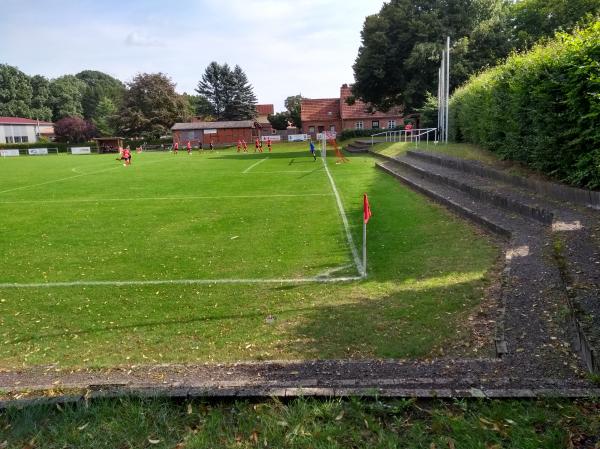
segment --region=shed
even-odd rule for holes
[[[123,146],[123,137],[103,137],[101,138],[95,138],[99,153],[105,153],[118,152],[118,149]]]
[[[241,121],[226,121],[204,122],[177,123],[171,128],[173,137],[173,143],[179,143],[180,146],[184,146],[189,141],[195,146],[201,147],[210,145],[211,140],[216,146],[234,145],[241,139],[251,142],[255,138],[260,136],[260,125],[254,121],[250,120],[245,120]]]

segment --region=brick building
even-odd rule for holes
[[[274,104],[257,104],[256,107],[257,116],[256,120],[259,124],[262,130],[262,134],[270,134],[274,131],[268,119],[268,115],[274,114]]]
[[[256,122],[251,120],[243,121],[228,121],[206,122],[196,121],[188,123],[176,123],[171,129],[172,131],[173,143],[179,142],[180,147],[183,146],[189,141],[195,146],[202,147],[208,146],[211,140],[217,146],[232,145],[243,139],[250,143],[259,135],[259,129]]]
[[[385,112],[375,110],[371,112],[368,105],[358,99],[351,105],[347,104],[347,99],[352,96],[351,85],[345,84],[341,86],[339,98],[317,99],[303,99],[301,105],[301,116],[303,132],[313,135],[323,131],[333,131],[338,132],[349,129],[392,129],[403,125],[403,117],[402,108],[397,107]]]

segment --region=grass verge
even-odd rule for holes
[[[335,399],[328,400],[300,399],[284,402],[278,400],[221,402],[196,400],[179,402],[162,399],[123,398],[115,400],[100,400],[89,403],[53,406],[43,405],[0,411],[0,447],[7,448],[185,448],[384,448],[458,448],[465,449],[536,448],[553,449],[576,448],[597,448],[600,444],[600,402],[592,400],[489,401],[485,400],[438,401]]]

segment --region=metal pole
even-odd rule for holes
[[[440,139],[443,143],[445,132],[444,134],[445,118],[445,94],[444,96],[445,88],[445,69],[446,65],[445,63],[446,59],[445,50],[442,52],[441,75],[441,90],[440,94],[441,102],[441,116],[440,131],[441,137]]]
[[[446,90],[446,103],[445,126],[445,142],[448,143],[448,125],[449,119],[448,121],[449,115],[449,88],[450,56],[450,38],[448,35],[447,39],[446,48],[446,86],[445,84]]]
[[[441,128],[441,87],[442,79],[441,64],[438,70],[438,93],[437,97],[438,103],[437,126],[437,129],[440,130]]]
[[[366,244],[367,230],[367,225],[364,219],[363,220],[363,275],[366,276],[367,272],[367,248]]]

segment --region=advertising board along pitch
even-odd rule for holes
[[[48,148],[32,148],[28,149],[28,154],[31,155],[48,155]]]
[[[300,141],[304,141],[308,140],[308,134],[296,134],[292,135],[288,135],[288,141],[291,142]]]
[[[89,147],[71,147],[70,152],[74,155],[78,155],[91,154],[91,148]]]
[[[17,149],[1,149],[0,152],[0,156],[3,157],[15,157],[19,156],[19,150]]]

